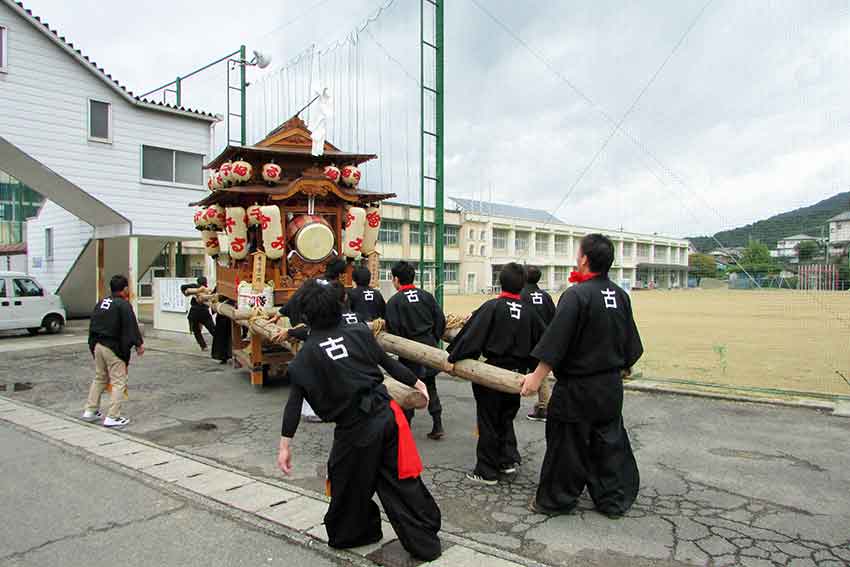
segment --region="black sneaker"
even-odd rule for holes
[[[531,421],[545,422],[547,418],[547,409],[538,407],[535,406],[534,410],[531,413],[527,414],[527,419]]]
[[[505,475],[509,474],[513,474],[517,472],[518,463],[513,463],[508,465],[503,466],[500,470],[500,473]]]

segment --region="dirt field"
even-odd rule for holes
[[[645,291],[632,293],[634,310],[647,352],[638,367],[646,378],[687,380],[745,387],[772,388],[834,394],[850,395],[850,388],[838,373],[850,378],[850,293],[811,293],[773,290],[769,291],[690,290],[686,291]],[[485,296],[447,296],[447,312],[463,313],[469,311],[485,300]]]

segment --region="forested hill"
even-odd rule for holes
[[[779,214],[742,227],[716,233],[714,237],[727,247],[744,246],[751,240],[759,240],[770,248],[775,248],[777,241],[788,236],[803,234],[818,237],[828,229],[825,225],[828,219],[850,208],[850,192],[843,192],[810,206]],[[687,237],[700,251],[705,252],[718,248],[717,242],[709,236]]]

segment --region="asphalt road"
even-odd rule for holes
[[[641,490],[637,503],[625,518],[614,522],[594,512],[586,499],[576,515],[548,519],[527,511],[526,504],[535,487],[545,446],[543,424],[526,421],[522,412],[515,422],[524,462],[518,473],[493,488],[470,485],[463,477],[473,464],[476,440],[473,396],[467,382],[441,377],[439,384],[448,436],[438,443],[426,439],[431,420],[419,411],[412,427],[426,467],[423,476],[443,511],[443,530],[532,559],[554,565],[655,566],[666,565],[813,565],[850,566],[850,420],[814,410],[656,394],[627,393],[625,416],[641,471]],[[289,388],[276,383],[259,389],[249,385],[247,374],[195,355],[197,347],[150,339],[146,356],[130,365],[130,398],[125,411],[133,420],[126,432],[165,445],[218,461],[256,476],[282,480],[274,462],[282,410]],[[73,416],[79,414],[92,373],[91,358],[82,344],[21,350],[0,355],[0,384],[6,383],[5,395]],[[294,441],[295,477],[284,480],[321,493],[333,430],[329,424],[302,424]],[[14,382],[30,383],[32,387],[15,391]],[[533,400],[523,400],[523,413]]]
[[[157,489],[18,430],[0,422],[0,498],[3,520],[0,524],[0,567],[46,566],[85,567],[108,565],[127,567],[174,566],[185,567],[291,565],[306,565],[321,567],[345,564],[332,562],[316,552],[210,511],[200,505]]]

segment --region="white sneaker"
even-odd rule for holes
[[[471,473],[466,473],[466,478],[470,481],[487,486],[494,486],[498,484],[498,480],[494,479],[487,479],[473,472],[469,472]]]
[[[87,422],[91,423],[99,420],[103,418],[103,415],[100,410],[95,411],[95,412],[86,409],[83,413],[80,419]]]
[[[129,424],[130,420],[127,418],[122,416],[122,417],[113,418],[111,417],[106,417],[103,423],[104,426],[109,428],[116,427],[122,427]]]

